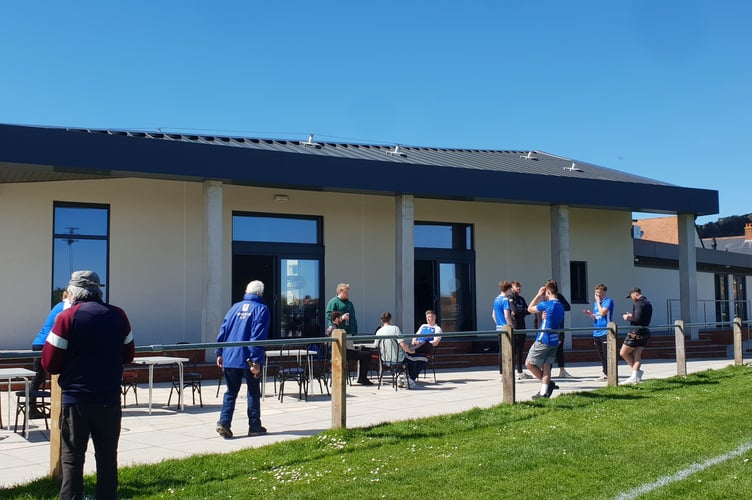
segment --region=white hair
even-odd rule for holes
[[[92,289],[69,285],[67,289],[68,295],[67,300],[71,302],[71,303],[81,301],[93,301],[102,300],[102,291],[98,288]]]
[[[249,293],[258,295],[263,297],[264,289],[264,283],[258,280],[254,280],[247,285],[245,293]]]

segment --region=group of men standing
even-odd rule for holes
[[[533,376],[541,381],[541,390],[533,398],[549,397],[558,386],[551,380],[551,368],[558,355],[563,356],[563,337],[564,313],[571,308],[559,291],[557,281],[549,280],[540,289],[529,305],[520,294],[521,284],[516,281],[501,281],[500,294],[494,299],[492,315],[498,331],[506,325],[513,326],[513,364],[519,380]],[[633,312],[623,314],[623,319],[631,323],[632,327],[620,350],[620,355],[632,369],[632,374],[624,383],[636,383],[642,380],[641,357],[650,335],[649,326],[652,316],[652,306],[639,288],[632,288],[626,297],[633,301]],[[595,288],[593,308],[582,311],[594,321],[593,341],[602,366],[602,373],[597,380],[607,380],[607,344],[608,324],[613,321],[614,301],[607,296],[607,286],[599,283]],[[525,318],[529,314],[536,314],[536,328],[540,328],[530,349],[524,365],[532,376],[522,371],[522,359],[526,335],[515,331],[526,329]],[[569,376],[560,360],[560,377]]]

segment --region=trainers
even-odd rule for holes
[[[639,381],[633,376],[631,376],[623,382],[622,381],[622,385],[626,385],[635,384]]]
[[[559,389],[559,386],[557,385],[552,381],[550,381],[548,385],[548,387],[545,397],[550,397],[552,394],[554,390]]]
[[[603,374],[597,378],[596,381],[606,381],[608,380],[608,376],[605,374]]]
[[[548,393],[544,395],[540,394],[540,392],[537,392],[531,396],[532,401],[533,400],[536,400],[542,398],[549,398],[550,396]]]
[[[572,376],[569,372],[564,369],[561,369],[559,373],[558,378],[572,378]]]
[[[534,378],[531,374],[525,371],[521,372],[518,372],[517,375],[517,379],[520,380],[530,379]]]
[[[217,424],[216,430],[218,434],[224,438],[232,438],[233,434],[229,427],[227,427],[224,425],[220,423],[221,424]]]
[[[358,384],[367,386],[374,385],[369,379],[364,379],[366,380],[358,380],[357,382]]]
[[[404,375],[400,374],[397,379],[397,386],[401,388],[404,388],[407,384],[406,379]]]
[[[416,389],[418,386],[417,382],[413,380],[408,378],[407,381],[409,390],[410,389]]]
[[[636,382],[640,382],[642,379],[644,372],[643,370],[638,370],[636,376]]]
[[[252,427],[249,429],[248,436],[250,437],[262,435],[267,433],[267,429],[266,428],[262,426],[257,426],[259,427]]]

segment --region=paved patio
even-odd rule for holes
[[[216,398],[217,381],[208,380],[203,383],[204,408],[192,405],[189,392],[184,411],[176,411],[175,406],[166,408],[170,384],[157,384],[154,389],[152,414],[147,413],[148,387],[140,385],[138,407],[130,393],[123,414],[123,427],[119,448],[119,462],[121,466],[148,463],[206,453],[225,453],[315,434],[331,427],[331,401],[329,396],[320,394],[318,384],[312,385],[313,394],[307,402],[297,399],[297,391],[280,403],[273,395],[273,384],[266,384],[267,396],[262,402],[262,421],[270,432],[264,436],[246,438],[247,424],[244,399],[240,400],[235,412],[233,429],[239,436],[233,439],[223,439],[214,431],[222,402],[222,390]],[[347,426],[351,428],[368,426],[386,422],[461,412],[476,407],[485,408],[501,403],[501,385],[498,372],[490,368],[479,369],[441,370],[437,372],[437,383],[429,376],[419,389],[394,391],[389,387],[363,386],[355,385],[347,388]],[[7,428],[0,429],[0,488],[49,475],[50,454],[49,431],[44,430],[44,420],[32,420],[29,440]],[[604,388],[605,382],[594,381],[601,367],[592,363],[574,363],[566,366],[573,378],[556,380],[561,389],[553,395]],[[676,364],[672,361],[648,360],[644,365],[645,379],[670,377],[676,374]],[[688,360],[687,369],[689,373],[712,369],[720,369],[734,363],[729,359]],[[518,401],[527,400],[541,387],[536,379],[517,382],[516,391]],[[90,443],[85,466],[86,474],[95,472],[94,454]],[[629,375],[628,368],[621,362],[619,374],[622,381]],[[4,415],[7,419],[6,394],[1,392]]]

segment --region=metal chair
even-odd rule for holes
[[[172,384],[168,398],[167,406],[169,407],[173,391],[179,392],[190,386],[192,393],[192,399],[194,406],[196,393],[198,392],[200,407],[203,407],[201,388],[202,375],[197,369],[197,362],[194,360],[188,363],[184,366],[183,381],[183,387],[179,387],[180,383],[179,373],[177,367],[173,365],[172,370]]]
[[[392,378],[391,383],[396,392],[398,389],[398,379],[400,374],[404,375],[406,380],[408,376],[406,358],[400,360],[402,349],[396,339],[381,339],[378,341],[379,349],[379,364],[378,389],[380,389],[384,375],[390,373]],[[409,389],[409,383],[405,386]]]
[[[46,379],[39,390],[29,390],[29,401],[36,400],[36,404],[28,406],[31,413],[36,410],[42,412],[46,429],[49,430],[48,417],[50,414],[50,406],[51,392],[45,389],[47,381]],[[26,391],[16,391],[16,412],[14,428],[14,432],[18,432],[19,415],[23,414],[23,420],[21,426],[23,430],[26,426],[28,416],[26,410]]]
[[[132,391],[134,395],[137,407],[138,406],[137,381],[138,376],[136,372],[124,371],[122,376],[121,383],[121,393],[123,397],[123,407],[127,407],[127,401],[126,401],[128,392]]]
[[[308,351],[304,346],[291,346],[280,349],[280,366],[275,379],[280,381],[278,397],[280,402],[283,402],[285,386],[286,382],[294,382],[298,384],[299,390],[299,398],[307,401],[308,379],[307,355],[300,355],[303,350]]]

